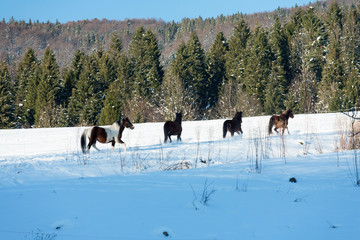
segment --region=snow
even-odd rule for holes
[[[268,137],[267,128],[269,116],[243,118],[242,128],[245,134],[222,138],[222,124],[225,119],[206,121],[183,121],[182,142],[176,143],[176,136],[172,136],[173,143],[163,144],[163,123],[134,124],[135,130],[124,129],[122,140],[127,143],[127,151],[117,144],[113,152],[110,144],[96,144],[101,152],[91,149],[89,155],[82,155],[79,140],[84,127],[68,128],[0,130],[0,239],[12,240],[25,239],[183,239],[328,239],[360,239],[360,188],[353,185],[354,172],[353,161],[356,151],[337,151],[340,143],[339,132],[349,127],[350,119],[339,112],[330,114],[298,115],[288,121],[290,134],[286,133],[284,138],[274,133]],[[189,166],[189,169],[164,171],[179,166]],[[296,184],[288,181],[293,177],[297,179]]]

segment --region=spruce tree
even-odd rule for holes
[[[79,77],[79,79],[74,88],[72,94],[69,105],[69,110],[70,118],[74,125],[92,125],[97,124],[101,110],[103,106],[104,88],[103,79],[99,72],[99,56],[100,52],[96,52],[87,57],[84,63],[84,68]]]
[[[39,82],[40,78],[40,63],[37,58],[33,49],[29,48],[25,54],[23,60],[19,62],[17,69],[16,80],[16,107],[15,112],[19,126],[25,126],[23,125],[31,126],[34,124],[35,116],[35,107],[37,92],[37,86]]]
[[[249,40],[248,47],[248,61],[247,65],[245,69],[245,76],[244,83],[246,87],[246,91],[252,96],[253,96],[259,100],[261,105],[263,105],[265,101],[265,91],[271,69],[271,63],[272,59],[271,50],[268,40],[268,35],[266,31],[261,27],[257,27],[254,31]],[[262,111],[259,109],[258,114]]]
[[[289,93],[286,105],[292,108],[294,112],[314,112],[318,93],[318,83],[320,82],[322,74],[324,49],[327,38],[324,25],[320,18],[316,14],[315,9],[310,8],[306,11],[302,11],[302,16],[300,21],[296,19],[296,23],[300,24],[292,34],[290,43],[291,49],[291,63],[292,79],[291,89]]]
[[[360,107],[360,11],[359,7],[351,6],[349,13],[344,24],[344,42],[345,64],[345,73],[347,80],[344,87],[345,103],[346,108],[356,107]]]
[[[209,79],[209,83],[207,89],[208,103],[210,108],[214,107],[217,102],[221,86],[226,77],[226,66],[225,68],[226,60],[226,55],[228,50],[228,46],[225,38],[223,33],[219,32],[216,37],[207,55],[207,72]]]
[[[265,113],[269,114],[278,113],[283,111],[285,107],[284,105],[288,91],[290,79],[289,56],[289,51],[288,40],[280,23],[278,18],[276,18],[272,31],[270,35],[270,41],[273,57],[271,72],[269,78],[269,82],[267,85],[264,105],[264,109]]]
[[[150,30],[146,31],[143,27],[139,27],[134,35],[133,39],[129,47],[129,57],[133,68],[134,76],[134,86],[138,95],[146,98],[152,100],[156,93],[158,93],[160,87],[162,82],[163,74],[163,70],[160,64],[160,50],[155,36]]]
[[[146,31],[143,27],[139,27],[134,35],[131,43],[130,44],[128,53],[132,68],[132,93],[130,106],[132,110],[131,111],[135,114],[134,121],[135,122],[149,121],[155,115],[152,114],[159,102],[158,98],[160,93],[160,89],[163,79],[164,72],[160,64],[160,51],[157,40],[154,34],[151,30]]]
[[[343,34],[343,15],[340,8],[338,4],[334,1],[331,5],[327,13],[327,27],[329,38],[328,52],[326,55],[326,63],[323,70],[322,75],[322,80],[319,87],[319,110],[325,110],[336,111],[343,108],[345,104],[345,100],[343,90],[345,83],[344,67],[342,45],[341,39]]]
[[[5,63],[1,63],[3,64],[0,64],[0,129],[5,128],[13,128],[15,125],[15,117],[14,112],[15,106],[14,89],[12,85],[11,84],[10,77],[7,65]]]
[[[116,121],[120,120],[122,108],[121,105],[121,100],[119,97],[118,90],[115,85],[115,83],[111,83],[109,87],[109,89],[107,89],[104,102],[104,106],[101,112],[99,119],[99,124],[102,125],[109,125]]]
[[[194,93],[195,98],[194,100],[197,107],[196,112],[196,116],[195,114],[196,119],[201,119],[205,117],[204,115],[205,111],[209,106],[208,98],[207,93],[207,89],[209,85],[208,80],[208,76],[206,70],[206,62],[205,53],[202,47],[198,37],[196,33],[192,32],[189,40],[186,46],[187,56],[188,56],[187,61],[187,66],[189,73],[190,77],[190,81],[188,87],[189,87],[189,91]]]
[[[47,47],[44,54],[44,58],[41,63],[41,68],[42,72],[40,81],[38,85],[37,92],[35,118],[35,125],[38,127],[51,127],[55,125],[55,119],[56,107],[60,102],[60,93],[59,72],[59,68],[56,62],[55,56],[52,49]]]
[[[250,37],[250,29],[248,25],[242,17],[238,23],[235,27],[231,36],[228,42],[229,47],[229,51],[227,53],[226,70],[227,68],[227,79],[232,82],[237,83],[242,85],[244,80],[244,70],[246,65],[247,59],[246,49],[249,37]]]

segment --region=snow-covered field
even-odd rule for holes
[[[350,121],[347,116],[338,114],[297,115],[289,121],[289,132],[282,138],[276,134],[267,137],[267,127],[269,116],[243,118],[242,126],[244,135],[222,138],[222,120],[183,122],[182,142],[163,144],[163,123],[134,124],[135,130],[124,129],[123,138],[127,145],[127,151],[117,145],[113,152],[110,144],[96,144],[101,151],[91,150],[89,155],[82,155],[79,143],[80,135],[85,128],[67,128],[0,130],[0,240],[36,239],[49,240],[88,239],[123,239],[128,240],[177,239],[181,240],[224,239],[293,239],[327,239],[360,239],[360,188],[354,186],[354,164],[355,151],[338,151],[340,131],[349,127]],[[296,183],[289,182],[289,178],[296,178]]]

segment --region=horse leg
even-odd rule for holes
[[[112,146],[112,152],[114,150],[115,146],[115,140],[111,140],[113,141],[110,141]]]
[[[234,131],[232,129],[231,131],[231,135],[233,138],[234,134]]]
[[[125,141],[124,143],[121,139],[119,143],[120,144],[124,145],[125,151],[126,152],[127,151],[127,147],[125,143]],[[120,148],[119,149],[120,151]]]
[[[99,151],[101,150],[96,147],[96,143],[92,145],[97,151]],[[90,149],[90,148],[89,147],[89,149]]]
[[[177,135],[177,142],[181,141],[181,135]]]
[[[171,137],[171,135],[168,135],[169,140],[170,144],[172,142]]]

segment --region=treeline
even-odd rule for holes
[[[296,113],[310,113],[320,111],[334,111],[359,105],[360,83],[360,4],[345,7],[333,2],[325,13],[314,7],[305,9],[297,8],[286,22],[276,16],[270,28],[258,25],[250,29],[249,24],[245,18],[239,18],[228,39],[222,31],[217,33],[209,48],[205,50],[199,39],[197,32],[193,31],[187,41],[181,41],[169,61],[168,65],[161,64],[161,48],[156,34],[150,28],[138,27],[132,36],[128,49],[124,50],[122,38],[116,33],[111,35],[110,45],[106,50],[100,47],[88,54],[80,50],[76,51],[69,66],[59,68],[53,49],[47,47],[40,61],[33,48],[29,48],[17,65],[14,74],[10,74],[8,62],[3,63],[0,68],[0,128],[11,128],[32,126],[39,127],[91,125],[98,124],[103,125],[110,124],[125,114],[134,122],[163,121],[174,117],[174,112],[182,110],[185,120],[222,118],[231,116],[236,109],[243,111],[246,116],[280,113],[289,106]]]

